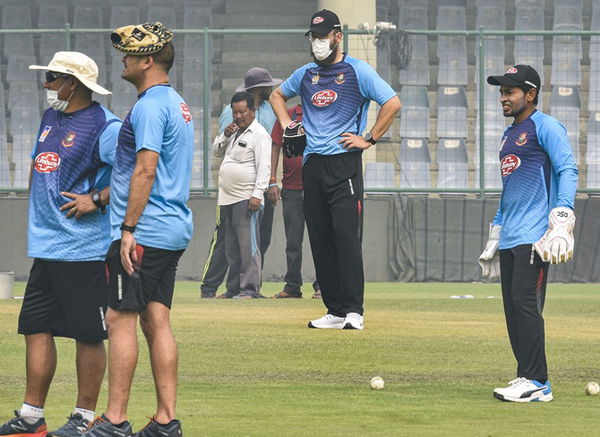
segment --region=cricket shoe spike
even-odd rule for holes
[[[133,435],[133,437],[183,437],[180,421],[175,419],[171,421],[165,425],[160,424],[156,422],[154,416],[145,427]]]
[[[548,402],[553,400],[552,390],[549,381],[543,383],[536,380],[531,380],[524,378],[518,378],[517,380],[513,380],[508,387],[495,389],[493,395],[498,399],[503,401],[524,403],[525,402]]]
[[[41,418],[33,424],[29,424],[20,416],[19,412],[14,410],[15,417],[0,426],[0,436],[13,437],[46,437],[47,433],[47,426],[44,418]]]
[[[127,420],[118,426],[110,422],[108,418],[103,414],[90,423],[88,430],[81,437],[132,437],[132,430],[131,425]]]
[[[83,418],[81,414],[76,413],[69,415],[67,422],[63,426],[56,430],[48,432],[47,437],[78,437],[85,433],[88,429],[89,421]]]

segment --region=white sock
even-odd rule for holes
[[[36,423],[39,419],[44,417],[44,409],[39,407],[33,406],[24,402],[18,414],[24,419],[24,421],[30,425]]]
[[[76,407],[73,414],[80,414],[83,418],[89,422],[92,422],[95,418],[95,411],[85,409],[77,407]]]

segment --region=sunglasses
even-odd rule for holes
[[[49,83],[53,82],[54,81],[59,78],[64,77],[68,77],[71,75],[66,74],[49,71],[46,71],[45,76],[46,81]]]

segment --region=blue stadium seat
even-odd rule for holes
[[[396,157],[400,167],[400,186],[406,188],[431,188],[430,165],[431,161],[429,151],[427,139],[412,139],[406,138],[401,140],[399,155]]]
[[[402,87],[400,94],[400,99],[402,103],[402,107],[399,115],[400,119],[399,136],[413,138],[428,138],[430,130],[430,115],[429,102],[427,92],[427,87],[423,86],[405,86]]]
[[[365,164],[364,179],[364,184],[366,191],[369,188],[396,188],[395,177],[395,169],[393,163],[385,162],[369,162]]]
[[[468,160],[465,141],[464,139],[453,139],[441,138],[438,144],[436,156],[436,160],[438,164],[438,179],[437,188],[468,188]]]
[[[463,87],[457,87],[441,86],[438,88],[437,101],[437,134],[438,138],[467,138],[467,102],[465,92]]]

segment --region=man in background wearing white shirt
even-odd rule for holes
[[[271,146],[271,138],[268,132],[256,121],[253,97],[249,93],[241,92],[234,95],[231,101],[233,120],[214,141],[213,148],[215,157],[224,157],[219,172],[219,182],[218,203],[221,208],[223,222],[226,233],[226,255],[230,271],[227,281],[227,290],[238,292],[233,298],[260,298],[261,274],[261,255],[258,243],[260,239],[260,223],[264,207],[264,193],[268,186],[270,174]]]

